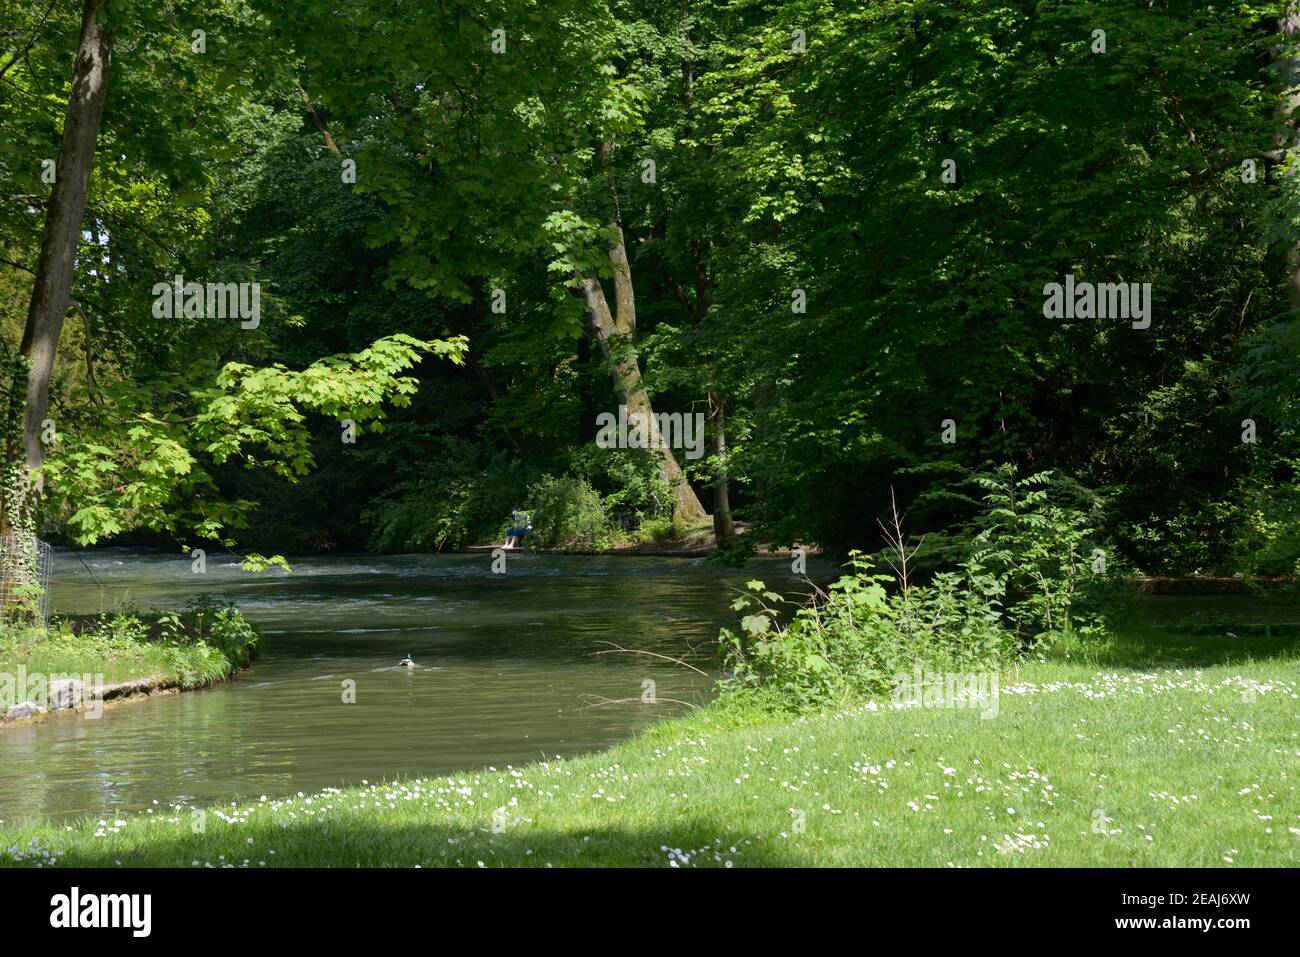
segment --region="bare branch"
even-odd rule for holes
[[[713,676],[679,659],[647,651],[623,648],[612,641],[603,642],[612,646],[612,650],[606,651],[594,652],[592,656],[599,656],[614,653],[623,653],[641,656],[652,657],[671,662],[694,671],[706,678],[713,680]]]
[[[656,696],[648,701],[639,697],[616,699],[604,699],[582,707],[578,710],[586,710],[593,708],[616,704],[640,702],[656,704],[662,702],[676,704],[698,709],[699,705],[677,699]]]

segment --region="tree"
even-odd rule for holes
[[[548,7],[544,15],[527,4],[507,0],[473,12],[457,4],[411,14],[373,39],[364,24],[385,22],[382,8],[349,3],[346,11],[327,3],[305,5],[301,15],[318,26],[304,33],[301,49],[310,86],[328,106],[335,138],[379,138],[397,148],[367,151],[368,172],[358,178],[358,190],[381,199],[389,211],[388,221],[372,232],[372,242],[398,244],[392,277],[454,304],[471,302],[481,280],[507,276],[518,282],[540,269],[550,280],[550,292],[573,293],[582,307],[582,319],[607,362],[616,393],[632,413],[653,417],[654,408],[635,354],[636,297],[623,228],[608,167],[618,137],[637,129],[640,92],[636,78],[622,74],[613,59],[617,23],[607,8],[570,4]],[[675,517],[692,523],[705,515],[671,448],[652,448],[659,472],[673,489]],[[540,335],[569,334],[572,317],[550,297],[533,313],[511,312],[517,321],[535,322]],[[384,48],[382,59],[364,55],[371,42]],[[613,284],[613,308],[601,281]]]
[[[45,450],[41,435],[48,405],[50,378],[68,304],[87,193],[107,90],[112,56],[113,34],[103,21],[109,0],[85,0],[78,48],[64,122],[63,135],[25,330],[19,352],[27,362],[21,368],[23,382],[12,385],[13,393],[26,395],[21,429],[26,478],[40,488],[39,470],[44,462]],[[7,457],[11,462],[18,457],[11,435]]]

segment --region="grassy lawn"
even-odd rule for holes
[[[1031,664],[1004,678],[997,717],[984,720],[975,710],[901,709],[874,702],[806,718],[780,718],[725,704],[656,725],[641,737],[602,754],[515,769],[491,769],[284,798],[269,797],[208,809],[198,834],[192,809],[160,806],[145,814],[91,820],[75,826],[0,827],[0,864],[74,866],[417,866],[586,865],[685,866],[823,865],[1286,866],[1300,865],[1300,671],[1293,639],[1263,637],[1242,643],[1214,636],[1152,634]],[[1126,662],[1136,651],[1160,664],[1140,668]]]
[[[223,680],[245,665],[258,647],[261,636],[232,609],[213,607],[193,609],[165,616],[113,615],[96,619],[60,620],[48,628],[10,626],[0,627],[0,675],[10,687],[0,684],[0,712],[25,698],[18,678],[20,666],[30,676],[90,678],[111,685],[142,678],[159,678],[164,685],[192,688]]]
[[[128,641],[108,641],[96,635],[74,635],[70,633],[47,633],[42,630],[0,631],[0,673],[15,673],[21,664],[30,673],[77,675],[102,674],[106,684],[114,684],[145,677],[157,676],[176,677],[177,670],[169,647],[155,643]]]

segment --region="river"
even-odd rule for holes
[[[664,699],[702,704],[713,694],[710,680],[685,668],[653,658],[614,653],[606,643],[691,661],[714,672],[717,628],[738,618],[728,607],[745,580],[759,577],[790,591],[799,588],[786,560],[757,560],[743,571],[720,569],[695,559],[510,555],[505,574],[493,574],[491,555],[335,556],[295,559],[292,572],[245,573],[233,557],[210,556],[200,576],[186,556],[105,549],[56,552],[52,595],[56,612],[93,613],[122,606],[178,608],[201,593],[232,600],[268,637],[251,670],[213,688],[108,707],[98,721],[70,714],[0,730],[0,821],[100,817],[180,803],[207,804],[488,766],[501,767],[603,749],[688,706]],[[355,682],[355,703],[344,703],[344,681]],[[397,666],[408,652],[418,664],[414,671]],[[651,680],[656,703],[643,702]]]

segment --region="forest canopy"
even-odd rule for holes
[[[0,0],[0,360],[5,371],[6,465],[0,532],[29,528],[59,542],[141,541],[293,552],[322,549],[432,550],[494,539],[516,505],[543,510],[595,545],[625,527],[706,527],[737,556],[757,542],[874,550],[894,495],[914,535],[958,528],[977,510],[976,476],[1048,474],[1116,560],[1143,571],[1291,575],[1300,570],[1299,394],[1300,214],[1296,172],[1297,15],[1285,3],[728,0],[701,3],[174,0]],[[601,423],[641,420],[643,441],[607,441]],[[699,422],[702,455],[684,437]]]

